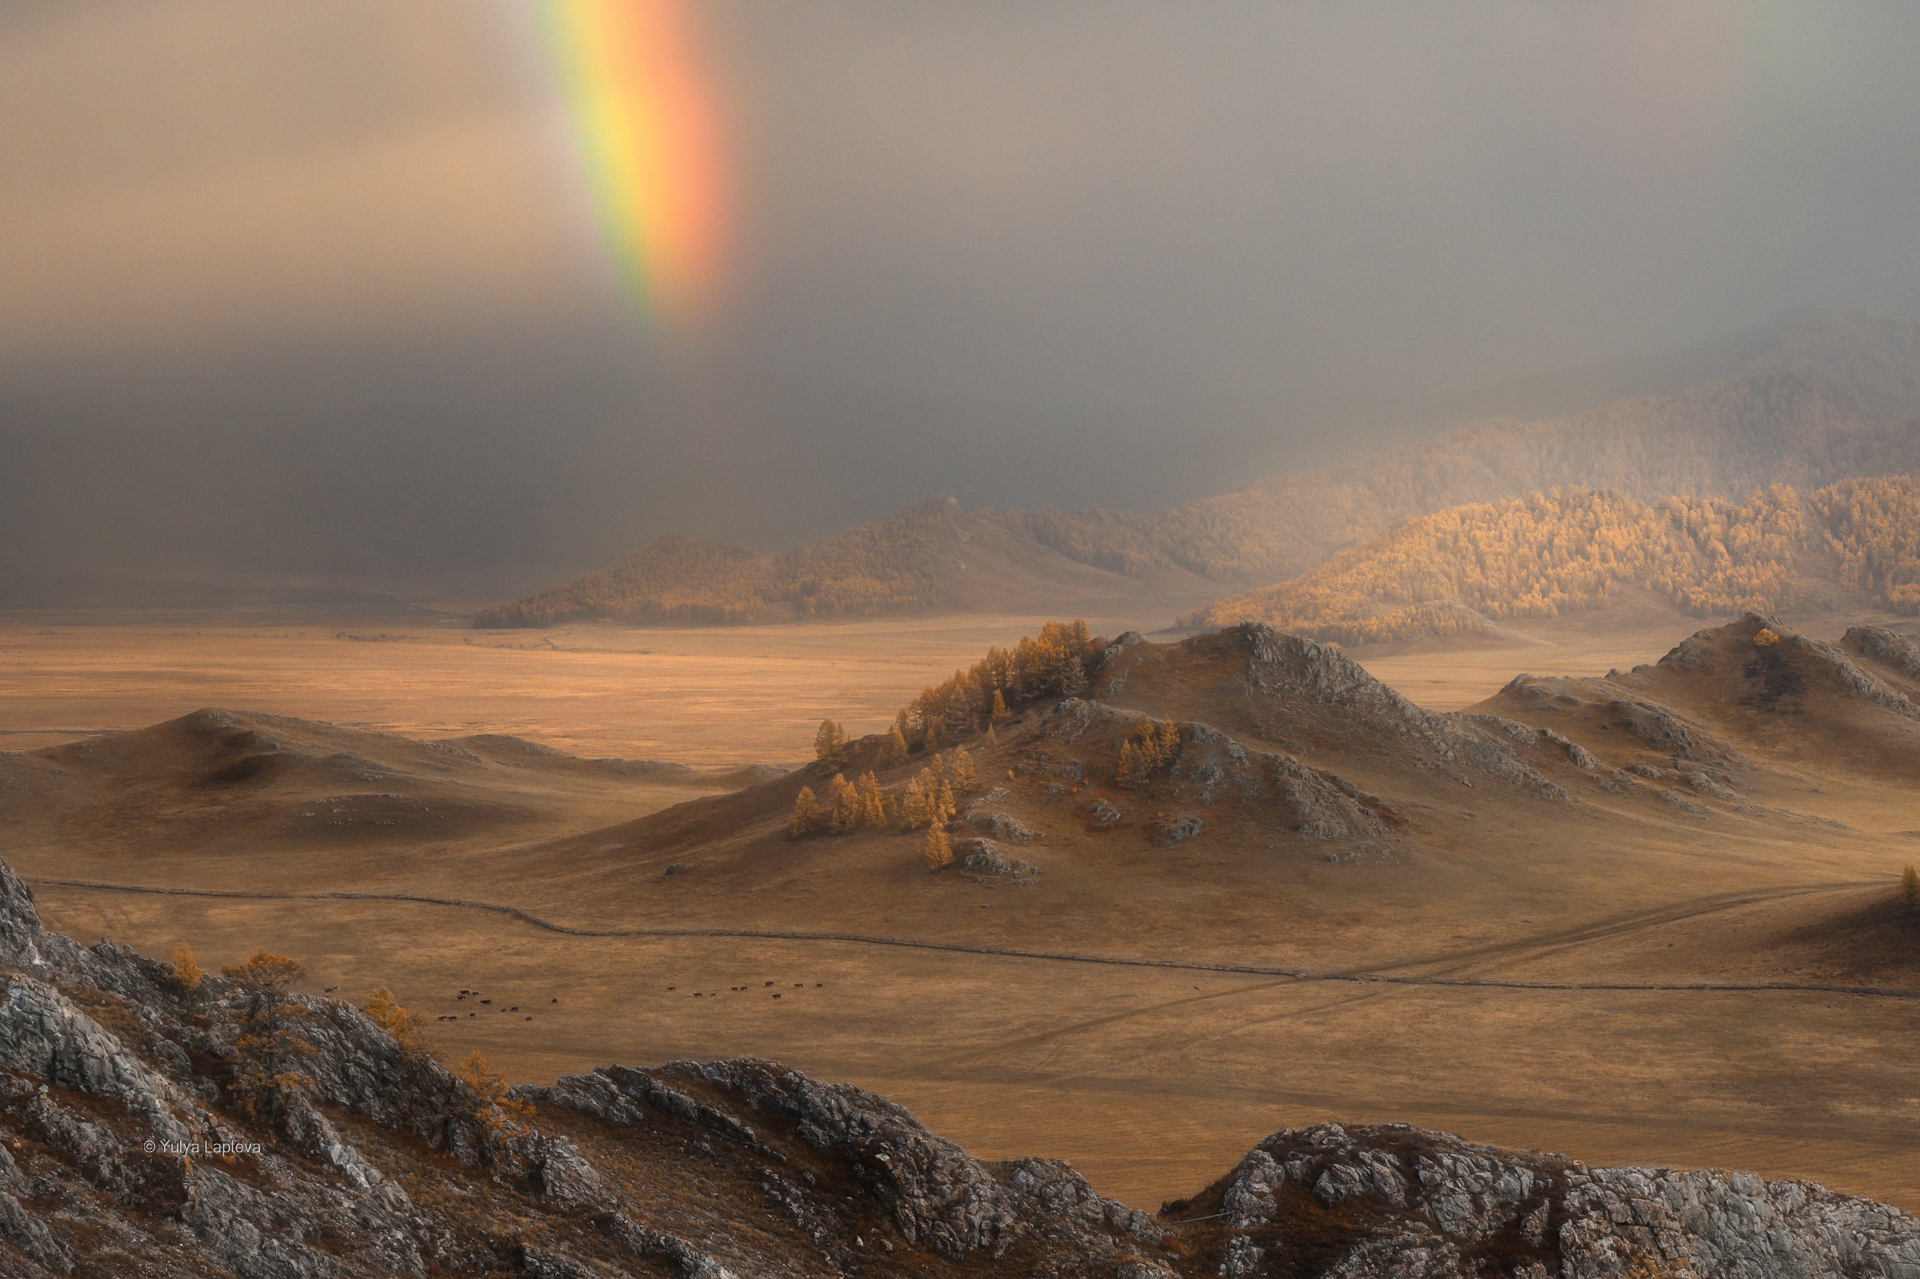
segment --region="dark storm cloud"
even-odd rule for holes
[[[246,4],[175,0],[145,6],[18,4],[0,13],[0,368],[5,370],[4,557],[387,571],[519,558],[588,564],[673,528],[778,545],[946,491],[969,503],[1155,505],[1359,453],[1434,420],[1425,407],[1484,384],[1669,346],[1815,309],[1920,313],[1920,261],[1909,250],[1920,177],[1919,15],[1908,6],[1768,4],[1458,5],[715,3],[696,7],[735,199],[730,293],[713,328],[672,344],[636,340],[588,218],[524,5]]]

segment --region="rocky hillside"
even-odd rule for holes
[[[1219,601],[1182,618],[1182,624],[1205,628],[1253,620],[1348,645],[1457,633],[1492,633],[1496,619],[1554,616],[1597,610],[1638,594],[1651,595],[1699,617],[1849,605],[1920,614],[1920,481],[1899,476],[1849,480],[1803,495],[1779,485],[1739,502],[1672,496],[1648,504],[1619,493],[1575,489],[1453,509],[1407,521],[1296,579]]]
[[[177,970],[106,942],[87,948],[43,928],[27,888],[0,865],[0,1268],[10,1275],[321,1277],[424,1275],[624,1276],[1019,1275],[1170,1279],[1174,1276],[1696,1276],[1700,1279],[1920,1274],[1920,1224],[1893,1209],[1818,1188],[1722,1173],[1591,1169],[1557,1156],[1502,1152],[1411,1128],[1348,1130],[1333,1125],[1273,1135],[1215,1185],[1152,1216],[1100,1197],[1066,1164],[1036,1158],[984,1164],[930,1133],[886,1099],[753,1060],[611,1068],[506,1090],[477,1063],[447,1071],[390,1006],[376,1019],[340,1001],[286,994],[270,962],[188,987]]]

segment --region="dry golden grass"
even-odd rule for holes
[[[41,620],[0,621],[0,748],[27,749],[73,740],[86,732],[142,728],[205,706],[262,711],[434,738],[487,732],[518,735],[582,756],[660,759],[697,765],[797,762],[810,758],[812,734],[829,714],[856,734],[880,730],[917,691],[976,659],[989,644],[1038,629],[1043,617],[968,616],[743,628],[638,629],[591,625],[527,631],[476,632],[457,625],[401,626],[388,619],[266,627],[203,621],[157,625],[80,625]],[[1090,617],[1094,629],[1116,634],[1134,621]]]
[[[1322,1119],[1411,1122],[1596,1161],[1723,1165],[1799,1177],[1920,1209],[1920,1107],[1909,1065],[1920,1000],[1813,990],[1545,989],[1552,986],[1825,985],[1920,988],[1920,922],[1891,909],[1901,864],[1913,860],[1911,784],[1811,758],[1766,781],[1756,800],[1838,818],[1851,826],[1686,820],[1626,807],[1602,823],[1476,794],[1474,812],[1420,817],[1429,853],[1338,867],[1285,848],[1201,837],[1175,849],[1070,831],[1019,851],[1046,866],[1038,887],[994,890],[926,871],[915,836],[878,833],[791,845],[743,830],[686,875],[661,876],[676,848],[592,825],[702,792],[702,778],[591,784],[564,770],[498,770],[516,804],[584,807],[583,815],[415,846],[261,843],[243,859],[182,840],[130,868],[121,848],[88,832],[9,846],[53,927],[166,955],[183,940],[208,968],[268,949],[300,958],[313,988],[363,1000],[379,985],[420,1015],[450,1063],[479,1050],[511,1079],[543,1079],[609,1062],[753,1054],[880,1090],[980,1156],[1063,1156],[1107,1192],[1148,1208],[1207,1183],[1267,1131]],[[379,643],[220,630],[194,649],[156,630],[0,636],[0,695],[12,726],[46,726],[71,705],[127,727],[210,702],[375,724],[429,735],[511,730],[590,755],[802,759],[824,713],[871,732],[917,687],[1033,627],[1030,618],[733,632],[578,632],[555,652],[469,646],[458,633]],[[59,877],[289,894],[370,888],[500,902],[576,926],[830,931],[946,944],[1308,970],[1314,979],[767,937],[572,937],[493,912],[415,902],[162,895],[46,885]],[[1366,656],[1417,700],[1446,707],[1482,700],[1518,670],[1591,674],[1654,660],[1686,632],[1665,627],[1608,635],[1547,634],[1538,646]],[[1333,980],[1327,974],[1524,982],[1533,988]],[[1361,779],[1443,804],[1419,779]],[[1005,761],[982,748],[983,773]]]

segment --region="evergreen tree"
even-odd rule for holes
[[[1151,740],[1153,744],[1153,766],[1155,771],[1170,766],[1178,755],[1181,743],[1180,731],[1177,725],[1171,721],[1166,721],[1155,727]]]
[[[923,856],[930,870],[937,871],[953,862],[953,855],[950,840],[944,828],[936,824],[930,828],[923,846]]]
[[[827,827],[830,833],[838,835],[851,831],[859,825],[860,813],[860,800],[856,788],[837,772],[830,783],[829,813]]]
[[[857,784],[859,795],[859,826],[876,828],[883,827],[887,821],[885,800],[874,774],[870,771],[861,776]]]
[[[846,737],[843,727],[838,723],[830,719],[824,719],[816,732],[815,744],[816,758],[823,760],[832,759],[846,745]]]
[[[796,797],[793,814],[788,829],[789,837],[798,837],[813,833],[821,827],[821,813],[817,799],[811,788],[803,787]]]
[[[1001,689],[996,687],[993,691],[990,714],[990,721],[999,721],[1008,718],[1010,714]],[[991,722],[989,727],[991,731]]]
[[[1148,770],[1140,752],[1136,750],[1131,740],[1126,740],[1121,744],[1116,771],[1116,784],[1124,788],[1132,789],[1143,785],[1147,779]]]
[[[171,968],[171,974],[185,990],[190,1000],[206,976],[197,965],[191,950],[187,943],[183,942],[178,945],[173,953]]]
[[[239,986],[242,993],[242,1033],[233,1040],[241,1061],[235,1076],[242,1106],[251,1116],[278,1110],[292,1092],[312,1088],[313,1080],[298,1068],[303,1060],[317,1055],[317,1050],[298,1033],[298,1020],[307,1016],[307,1008],[286,998],[289,987],[306,974],[303,965],[291,958],[261,950],[242,965],[224,965],[222,972]]]
[[[879,754],[878,763],[882,766],[892,766],[904,762],[908,756],[908,745],[900,724],[896,722],[891,728]]]
[[[955,749],[950,764],[950,772],[955,788],[962,791],[972,788],[976,784],[977,776],[974,764],[970,755],[963,745]]]
[[[931,810],[922,779],[924,773],[909,781],[904,790],[900,804],[900,821],[907,830],[916,829],[931,822]]]

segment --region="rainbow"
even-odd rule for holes
[[[654,323],[685,327],[713,309],[720,280],[724,225],[719,135],[706,82],[696,54],[692,20],[683,0],[539,0],[539,11],[556,80],[565,99],[606,242],[643,313]]]

